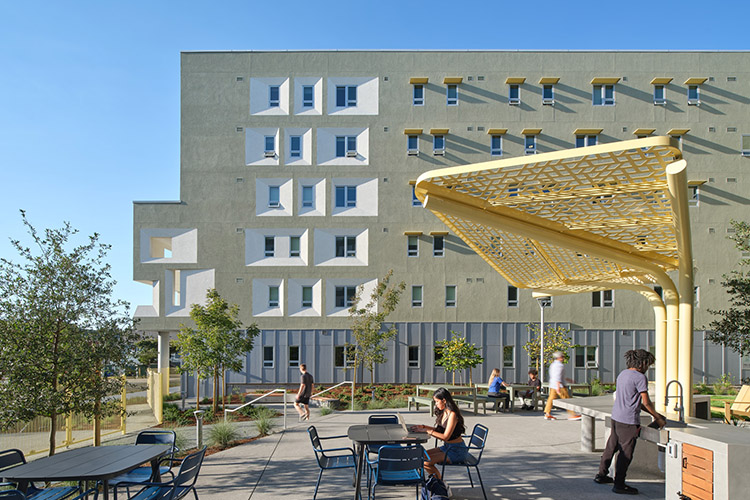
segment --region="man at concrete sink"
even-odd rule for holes
[[[640,413],[643,409],[654,417],[654,421],[661,429],[666,423],[665,417],[656,411],[648,395],[648,381],[645,373],[655,361],[654,355],[644,349],[628,350],[625,354],[627,368],[618,375],[616,383],[616,397],[611,416],[611,432],[601,459],[599,470],[593,481],[602,484],[613,483],[613,493],[636,495],[639,490],[625,484],[627,470],[632,460],[636,443],[640,430]],[[615,466],[615,478],[611,478],[608,473],[614,455],[619,452]]]

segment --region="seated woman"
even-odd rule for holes
[[[434,427],[422,425],[413,426],[416,432],[424,432],[445,442],[443,446],[427,450],[429,458],[424,464],[425,470],[428,475],[434,474],[441,479],[437,466],[447,459],[447,463],[459,463],[465,461],[468,455],[468,449],[461,436],[465,431],[464,419],[458,406],[454,401],[449,391],[444,388],[438,388],[434,394],[436,423]]]
[[[497,399],[494,406],[495,412],[499,411],[499,403],[503,402],[503,411],[507,411],[510,401],[509,394],[503,388],[509,386],[500,376],[500,371],[498,368],[494,368],[491,373],[488,383],[488,397]]]

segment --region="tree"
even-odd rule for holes
[[[455,384],[455,372],[460,370],[471,369],[483,363],[484,359],[479,353],[479,348],[467,341],[465,337],[455,331],[451,331],[452,339],[436,342],[437,350],[440,353],[435,362],[436,366],[442,366],[446,371],[450,371],[452,375],[452,384]],[[469,372],[469,384],[473,386],[473,380],[471,370]]]
[[[363,286],[358,287],[352,305],[349,310],[354,340],[353,348],[354,352],[354,381],[356,386],[356,375],[358,366],[362,366],[368,369],[371,375],[371,383],[374,383],[374,372],[376,364],[385,362],[386,342],[398,334],[394,326],[383,331],[383,323],[398,304],[400,297],[406,286],[403,281],[394,285],[389,285],[394,271],[390,269],[385,277],[381,279],[371,294],[370,299],[364,306],[359,307],[362,300]]]
[[[123,380],[119,377],[104,377],[104,372],[121,372],[131,358],[134,344],[138,337],[126,303],[112,298],[115,283],[105,259],[110,246],[100,243],[98,233],[90,236],[87,242],[69,249],[72,239],[78,232],[66,221],[61,229],[47,229],[40,235],[21,210],[22,221],[35,246],[29,248],[19,240],[11,239],[12,246],[19,254],[22,262],[16,263],[4,258],[0,259],[0,426],[4,427],[39,416],[50,417],[49,455],[55,452],[58,415],[78,413],[90,418],[100,418],[120,413],[122,409],[119,399],[106,397],[121,392]]]
[[[750,355],[750,271],[746,271],[741,267],[750,265],[750,258],[743,258],[740,262],[741,269],[732,271],[723,276],[722,284],[730,298],[731,308],[723,310],[708,309],[709,313],[719,318],[709,324],[710,331],[706,333],[706,339],[725,346],[735,351],[742,357]],[[750,252],[750,226],[747,222],[731,220],[730,224],[736,231],[728,238],[734,241],[735,247],[743,253]]]
[[[242,360],[245,354],[253,349],[253,339],[260,333],[256,323],[244,329],[239,318],[239,306],[235,304],[230,306],[215,289],[208,289],[207,294],[207,304],[203,306],[199,304],[192,304],[190,315],[197,328],[191,328],[181,324],[176,345],[183,360],[183,369],[195,372],[198,387],[201,378],[205,378],[210,373],[213,378],[213,410],[215,414],[218,410],[219,380],[223,378],[226,370],[238,371],[242,369]]]
[[[528,324],[527,326],[531,339],[523,347],[529,356],[531,365],[535,366],[539,370],[544,370],[544,365],[553,362],[553,352],[558,351],[563,353],[566,363],[569,358],[569,349],[576,346],[573,344],[569,329],[561,326],[552,327],[548,325],[545,329],[544,342],[544,360],[540,368],[541,335],[539,335],[539,326],[535,324]]]
[[[158,362],[158,342],[156,338],[148,337],[149,338],[144,338],[138,341],[135,346],[136,351],[135,356],[140,365],[148,366]]]

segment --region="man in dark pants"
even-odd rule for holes
[[[313,391],[313,376],[306,370],[306,364],[300,364],[299,369],[301,374],[300,381],[300,387],[294,404],[295,408],[299,414],[299,421],[308,420],[310,416],[309,401]]]
[[[611,432],[601,459],[599,470],[593,481],[602,484],[614,482],[613,493],[636,495],[639,490],[625,484],[627,470],[632,460],[635,447],[640,430],[640,413],[643,409],[652,415],[657,425],[661,428],[666,424],[664,416],[656,412],[648,394],[648,381],[645,373],[655,360],[654,356],[648,351],[640,349],[625,352],[627,368],[618,375],[616,386],[616,397],[611,416]],[[613,457],[619,451],[615,466],[615,476],[614,481],[608,474]]]

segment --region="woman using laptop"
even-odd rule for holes
[[[441,464],[447,459],[447,463],[460,463],[466,460],[468,453],[468,449],[463,440],[462,435],[465,431],[464,419],[458,406],[454,401],[449,391],[444,388],[438,388],[434,394],[436,423],[434,427],[422,425],[413,426],[416,432],[426,432],[431,436],[444,441],[444,445],[427,451],[429,459],[423,464],[428,475],[434,474],[437,478],[441,478],[436,465]]]

